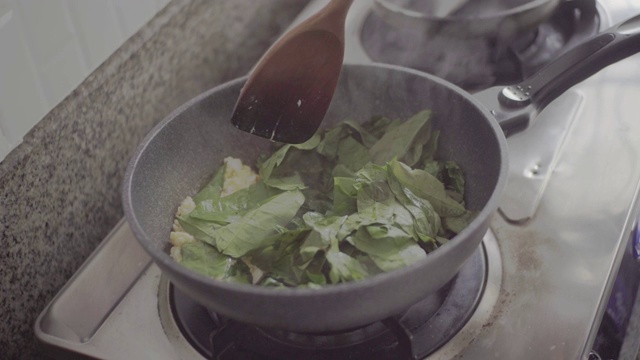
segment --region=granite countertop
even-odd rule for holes
[[[274,0],[266,1],[244,0],[174,0],[116,52],[59,105],[48,114],[0,164],[0,231],[3,250],[0,254],[0,312],[4,320],[0,323],[0,347],[3,359],[46,357],[33,335],[33,324],[36,317],[92,251],[123,216],[120,197],[120,186],[128,159],[145,134],[167,114],[182,103],[208,88],[246,73],[266,49],[289,24],[307,2],[298,0]]]

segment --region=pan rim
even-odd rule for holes
[[[375,287],[382,283],[393,281],[419,269],[429,259],[442,257],[456,250],[456,246],[496,213],[499,199],[506,184],[506,176],[508,171],[506,138],[497,121],[486,107],[472,95],[459,87],[447,81],[427,73],[399,66],[379,63],[369,64],[344,64],[343,70],[363,68],[406,73],[413,76],[418,76],[454,91],[470,102],[485,118],[489,127],[493,130],[500,154],[500,170],[492,193],[484,206],[470,224],[445,245],[428,254],[426,259],[402,268],[368,277],[362,280],[329,285],[318,288],[273,288],[244,284],[231,283],[211,278],[188,269],[176,262],[151,239],[135,216],[132,198],[132,180],[137,169],[137,165],[145,151],[155,136],[169,123],[188,108],[214,93],[239,84],[247,80],[246,76],[234,79],[216,86],[194,97],[174,110],[150,130],[135,150],[126,169],[122,187],[122,200],[125,217],[138,242],[161,268],[167,267],[175,271],[177,276],[189,278],[196,281],[199,286],[212,287],[258,297],[274,297],[290,299],[298,299],[310,297],[331,296],[342,293],[346,289],[353,291]]]

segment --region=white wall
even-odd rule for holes
[[[111,54],[160,10],[170,0],[0,0],[0,162],[7,153],[21,142],[24,135],[54,107],[76,87]]]

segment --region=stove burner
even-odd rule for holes
[[[460,86],[469,91],[476,91],[493,86],[513,84],[533,74],[547,63],[589,36],[598,32],[599,24],[595,0],[563,0],[550,18],[535,29],[518,35],[508,43],[502,43],[496,39],[488,38],[459,38],[442,35],[426,35],[415,29],[398,27],[387,23],[373,11],[367,17],[361,29],[361,41],[366,53],[375,61],[405,66],[430,73],[443,78]]]
[[[359,328],[333,333],[310,334],[260,328],[222,317],[198,304],[170,284],[169,295],[172,314],[182,333],[195,349],[208,359],[268,359],[272,360],[291,359],[352,359],[356,358],[377,359],[422,359],[444,344],[462,328],[474,311],[481,297],[486,279],[487,263],[483,244],[467,262],[453,279],[438,292],[430,295],[410,308],[403,314]]]

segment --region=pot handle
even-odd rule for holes
[[[616,25],[576,46],[547,65],[530,77],[518,84],[502,88],[496,96],[495,91],[491,100],[484,96],[479,97],[490,101],[489,107],[507,136],[527,128],[530,121],[552,101],[574,85],[588,78],[607,66],[632,55],[640,51],[640,14]]]

